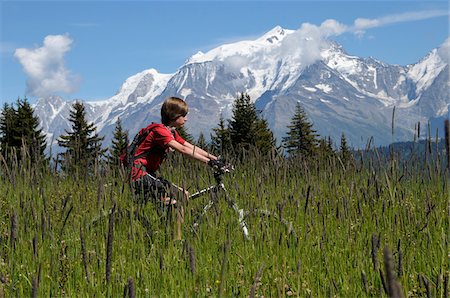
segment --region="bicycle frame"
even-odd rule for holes
[[[214,177],[216,181],[216,185],[213,185],[192,194],[187,198],[194,199],[199,197],[207,193],[214,192],[223,191],[225,194],[225,196],[228,206],[238,214],[238,219],[239,225],[243,231],[245,238],[250,239],[247,225],[244,219],[244,210],[239,208],[239,207],[229,195],[227,190],[224,185],[222,181],[222,174],[226,173],[231,171],[227,168],[219,169],[215,170]],[[198,226],[197,221],[201,219],[207,212],[208,210],[216,204],[215,200],[211,199],[204,207],[200,215],[199,215],[194,223],[194,227]]]

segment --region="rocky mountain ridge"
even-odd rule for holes
[[[299,38],[294,31],[276,27],[258,39],[223,45],[205,53],[200,52],[192,56],[173,74],[160,74],[156,69],[148,69],[127,79],[115,95],[101,102],[85,102],[88,120],[94,122],[100,135],[105,135],[105,146],[109,144],[116,121],[120,117],[125,128],[132,136],[142,127],[153,121],[159,121],[160,107],[164,99],[170,96],[180,96],[188,102],[190,107],[187,129],[195,138],[202,132],[208,138],[212,128],[217,126],[219,117],[230,118],[233,100],[242,92],[248,93],[260,111],[262,117],[266,118],[278,141],[286,134],[296,103],[300,102],[307,112],[317,131],[321,136],[331,136],[338,145],[341,134],[345,134],[352,147],[363,147],[372,136],[375,145],[385,145],[393,142],[413,140],[415,125],[420,121],[424,129],[429,122],[434,136],[437,126],[441,131],[443,120],[449,117],[450,94],[449,68],[448,63],[440,54],[440,49],[434,49],[418,63],[406,66],[390,65],[372,58],[363,58],[347,54],[341,46],[330,40],[317,41],[312,38]],[[65,101],[57,97],[38,99],[35,109],[50,140],[54,140],[70,127],[67,118],[72,101]],[[394,119],[394,134],[392,134],[392,119]]]

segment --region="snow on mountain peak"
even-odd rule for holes
[[[335,46],[330,46],[330,48],[324,49],[321,53],[321,57],[328,67],[336,70],[340,73],[346,75],[353,75],[361,72],[361,65],[360,58],[355,56],[351,56],[343,52],[342,48]]]
[[[198,51],[198,52],[187,59],[185,63],[186,65],[191,63],[195,63],[197,60],[201,60],[202,59],[201,57],[205,54],[201,51]]]
[[[160,93],[166,85],[168,81],[174,74],[162,74],[152,68],[143,71],[139,73],[128,78],[122,85],[119,91],[110,99],[107,101],[120,102],[125,105],[130,99],[147,99],[152,98]],[[142,90],[136,95],[136,90]],[[136,96],[131,96],[134,94]]]
[[[418,63],[411,66],[410,67],[406,75],[416,84],[416,93],[419,94],[433,83],[434,80],[445,67],[447,63],[441,59],[438,49],[433,49],[427,56]]]
[[[93,120],[100,131],[104,126],[115,122],[120,117],[129,109],[144,103],[149,103],[157,96],[161,94],[173,74],[162,74],[152,68],[143,71],[126,79],[117,93],[112,97],[104,101],[90,102],[91,107],[96,110],[95,114],[99,116]]]
[[[286,34],[293,32],[292,30],[286,30],[281,27],[282,26],[277,26],[272,29],[264,34],[264,35],[257,39],[257,41],[269,42],[270,43],[275,43],[282,40]]]
[[[128,89],[129,90],[134,90],[139,82],[141,81],[144,76],[148,74],[152,75],[156,75],[159,73],[154,69],[148,69],[134,75],[126,79],[124,83],[122,85],[120,89],[117,93],[126,93]]]
[[[235,56],[250,57],[261,52],[266,52],[271,50],[271,48],[276,47],[286,36],[295,31],[291,30],[286,30],[279,26],[276,26],[261,37],[255,40],[245,40],[219,46],[205,53],[199,52],[190,57],[186,64],[195,63],[201,63],[211,61],[223,61],[231,57]]]
[[[217,111],[230,113],[232,104],[228,99],[232,99],[237,92],[247,92],[253,101],[257,101],[278,137],[282,137],[293,106],[290,101],[299,98],[311,114],[321,134],[332,134],[341,130],[349,134],[356,144],[364,137],[376,132],[381,140],[389,142],[379,131],[379,127],[385,124],[385,113],[394,105],[398,107],[403,123],[403,138],[410,129],[410,123],[417,122],[417,114],[423,122],[429,117],[446,114],[449,108],[448,96],[441,96],[442,100],[424,112],[427,103],[435,100],[434,92],[428,92],[429,88],[441,93],[449,89],[441,86],[449,83],[445,76],[440,76],[441,71],[447,65],[450,39],[415,65],[407,66],[389,65],[372,58],[362,58],[347,54],[340,45],[328,39],[336,24],[329,22],[319,27],[309,24],[303,25],[297,30],[288,30],[277,26],[256,39],[221,45],[205,53],[199,51],[193,55],[174,74],[160,74],[156,69],[148,69],[127,78],[116,94],[107,100],[86,103],[87,116],[96,124],[98,130],[111,137],[114,125],[119,117],[123,120],[124,127],[133,132],[159,115],[160,101],[168,96],[189,97],[193,117],[190,126],[194,135],[211,128],[216,121]],[[49,136],[60,135],[69,124],[66,120],[71,103],[55,98],[41,101],[35,106],[40,118],[44,119],[42,126]],[[419,114],[416,106],[419,101],[423,101]],[[329,123],[336,123],[331,131]]]

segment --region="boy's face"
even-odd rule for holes
[[[181,116],[176,119],[173,123],[173,126],[176,127],[182,127],[184,125],[188,118],[187,119],[187,115],[183,116]]]

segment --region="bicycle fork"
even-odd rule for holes
[[[215,191],[218,189],[222,189],[225,194],[228,206],[234,210],[238,215],[238,221],[239,225],[243,232],[246,239],[248,240],[250,239],[247,225],[244,219],[244,210],[239,208],[239,206],[230,198],[226,189],[223,183],[218,184],[220,185],[213,186],[199,192],[191,195],[190,198],[195,198],[207,192]],[[211,199],[204,207],[202,211],[198,216],[196,221],[194,223],[194,229],[198,226],[200,220],[216,202],[215,200]]]
[[[220,186],[222,188],[225,193],[226,199],[229,206],[230,207],[238,214],[238,219],[239,225],[243,231],[245,237],[248,241],[250,239],[247,225],[244,219],[244,210],[239,208],[239,207],[230,197],[223,183],[221,183]]]

